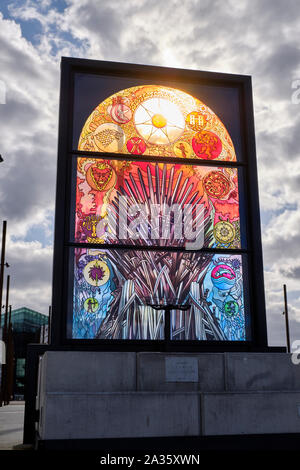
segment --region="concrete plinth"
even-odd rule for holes
[[[179,391],[223,391],[225,386],[224,365],[224,354],[220,353],[184,354],[181,353],[169,355],[165,353],[137,353],[137,389],[143,391],[170,391],[174,392]],[[196,358],[198,366],[197,380],[194,382],[172,382],[166,380],[166,359],[171,358]]]
[[[122,392],[124,393],[74,394],[47,394],[42,414],[39,430],[42,439],[87,439],[166,436],[191,436],[199,434],[199,396],[194,393],[179,394],[159,393]]]
[[[294,365],[291,359],[291,354],[283,353],[225,353],[226,369],[226,389],[229,391],[255,391],[260,390],[285,391],[295,391],[300,390],[300,365]]]
[[[83,393],[87,392],[91,393],[95,392],[136,391],[136,354],[132,352],[126,352],[122,353],[114,352],[101,352],[57,351],[48,351],[42,357],[40,366],[41,374],[41,393],[46,392],[72,392]]]
[[[291,355],[282,353],[206,353],[200,354],[176,353],[47,351],[40,361],[37,406],[41,415],[37,428],[41,440],[70,439],[87,439],[184,436],[199,436],[277,433],[300,433],[300,367],[292,364]]]
[[[300,433],[300,392],[252,392],[250,393],[234,393],[212,394],[204,394],[202,398],[202,431],[203,435],[224,435],[257,434]]]

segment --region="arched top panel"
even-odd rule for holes
[[[206,105],[198,99],[182,91],[176,89],[158,85],[147,85],[128,88],[120,91],[109,97],[99,104],[90,115],[84,124],[79,140],[78,149],[85,151],[107,152],[145,156],[177,158],[193,158],[203,160],[236,161],[236,156],[233,144],[227,129],[215,113]]]

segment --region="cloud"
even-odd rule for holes
[[[290,266],[287,270],[281,269],[280,271],[284,276],[289,277],[296,279],[300,279],[300,264],[299,266],[291,267]]]
[[[51,303],[51,287],[52,265],[52,246],[43,247],[40,242],[29,242],[17,241],[13,242],[9,240],[7,246],[7,259],[9,260],[10,268],[6,269],[6,274],[11,274],[10,301],[14,308],[25,306],[29,307],[46,314],[48,313],[48,308]]]
[[[52,246],[43,247],[40,242],[29,243],[24,241],[34,226],[39,225],[45,235],[45,240],[49,239],[49,216],[54,209],[56,151],[57,143],[57,116],[59,72],[54,60],[42,57],[37,49],[23,37],[20,26],[13,21],[6,20],[0,15],[1,80],[6,84],[6,105],[0,105],[1,136],[0,145],[4,161],[0,169],[0,192],[1,204],[0,219],[8,221],[6,258],[11,266],[7,272],[11,274],[11,301],[14,308],[26,305],[41,311],[48,311],[51,293]]]

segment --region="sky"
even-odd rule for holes
[[[252,75],[262,232],[269,345],[285,345],[282,284],[287,283],[292,341],[300,339],[300,216],[299,206],[300,186],[300,93],[296,92],[300,84],[300,13],[298,0],[46,0],[33,1],[29,0],[10,1],[0,0],[0,152],[5,160],[0,165],[0,222],[8,220],[6,261],[11,265],[5,273],[11,275],[10,300],[14,308],[25,306],[47,314],[51,299],[51,290],[57,149],[60,66],[61,56],[66,56],[248,75]]]

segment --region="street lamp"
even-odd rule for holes
[[[8,267],[8,263],[6,262],[5,261],[5,251],[6,239],[6,235],[7,221],[3,221],[3,225],[2,242],[1,254],[0,267],[0,307],[2,304],[3,287],[4,273],[4,267]],[[1,324],[1,308],[0,310],[0,326]]]

